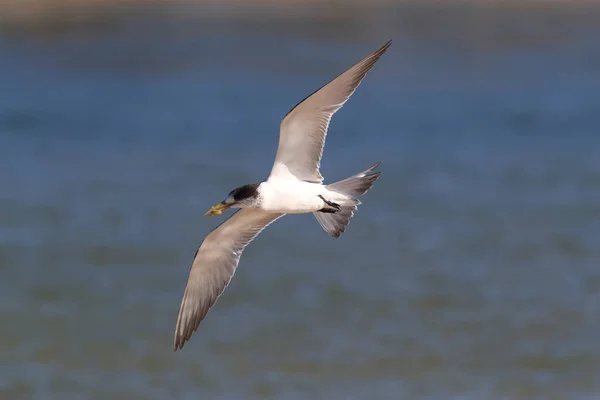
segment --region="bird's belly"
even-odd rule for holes
[[[268,212],[279,213],[295,214],[313,212],[323,208],[324,203],[319,196],[321,185],[305,183],[297,183],[293,184],[278,184],[268,185],[265,191],[260,208]]]

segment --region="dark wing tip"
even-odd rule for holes
[[[358,62],[360,63],[368,60],[367,65],[368,65],[367,70],[371,69],[372,66],[376,63],[392,44],[392,39],[390,39],[382,46],[370,54],[361,61]]]
[[[229,281],[223,283],[223,285],[217,292],[200,300],[194,296],[198,288],[188,285],[185,290],[176,324],[174,343],[174,351],[182,349],[185,344],[199,328],[200,325],[207,315],[209,311],[216,302],[220,294],[223,292]]]
[[[178,325],[175,333],[174,342],[174,351],[176,351],[183,348],[185,342],[189,339],[189,335],[185,334],[186,329],[181,329],[182,327]]]
[[[178,337],[176,337],[175,340],[174,345],[174,349],[172,349],[176,352],[178,350],[183,348],[184,343],[182,341],[181,344]]]
[[[181,330],[179,326],[178,326],[175,333],[174,342],[174,351],[176,351],[183,348],[184,345],[189,338],[189,335],[187,335],[183,332]]]
[[[352,67],[347,71],[354,71],[354,75],[351,86],[352,88],[351,94],[358,86],[367,73],[381,57],[392,44],[392,40],[390,39],[382,46],[365,57],[359,61]]]
[[[383,45],[378,49],[373,52],[362,61],[369,59],[373,60],[371,66],[384,54],[391,45],[392,44],[392,40],[390,39]]]
[[[367,73],[392,44],[392,39],[389,39],[384,45],[367,56],[357,62],[347,70],[344,73],[346,73],[351,70],[358,67],[354,81],[351,86],[353,90],[350,93],[350,95]],[[342,73],[303,99],[290,109],[281,122],[283,123],[288,116],[297,108],[308,99],[334,81],[342,75]]]
[[[176,351],[182,349],[187,341],[188,341],[190,337],[178,334],[176,334],[174,342],[174,349],[172,350]]]
[[[376,55],[377,53],[379,57],[380,56],[390,47],[392,43],[392,39],[389,39],[387,42],[374,52]]]
[[[203,313],[197,309],[194,308],[190,316],[188,313],[187,309],[194,306],[193,302],[189,299],[190,293],[189,287],[186,287],[180,310],[176,324],[176,328],[174,340],[174,351],[176,351],[183,348],[184,344],[190,339],[192,335],[198,328],[203,317],[207,313]]]
[[[189,321],[182,327],[178,326],[175,333],[174,342],[174,351],[176,351],[183,348],[185,344],[191,337],[194,332],[196,332],[200,324],[200,320],[196,322],[195,320],[193,321]]]

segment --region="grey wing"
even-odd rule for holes
[[[284,214],[269,213],[256,209],[241,209],[210,233],[199,248],[193,261],[177,320],[174,342],[174,350],[182,348],[185,342],[190,338],[228,284],[235,272],[241,255],[245,247],[266,227]]]
[[[291,175],[301,180],[320,183],[324,180],[319,171],[322,154],[328,127],[333,114],[340,109],[353,93],[366,74],[383,54],[391,44],[391,39],[381,47],[296,105],[286,116],[281,123],[279,144],[275,161],[270,177],[287,176]]]

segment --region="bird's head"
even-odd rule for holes
[[[204,215],[207,217],[211,217],[215,215],[219,215],[224,211],[230,208],[251,208],[257,204],[259,183],[254,184],[250,184],[239,187],[231,191],[225,199],[221,202],[212,207]]]

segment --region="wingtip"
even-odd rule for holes
[[[391,45],[392,44],[392,40],[390,39],[384,44],[379,48],[372,53],[371,53],[370,57],[372,57],[372,63],[374,64],[387,50]]]
[[[177,336],[176,336],[174,341],[174,345],[173,350],[175,352],[183,348],[186,340],[184,338]]]
[[[392,39],[390,39],[382,45],[380,49],[381,52],[385,52],[391,45],[392,43]]]
[[[175,332],[173,344],[173,349],[175,352],[183,348],[186,342],[189,338],[184,333],[183,335],[180,329],[179,325],[179,321],[178,320],[177,327],[177,328]]]

